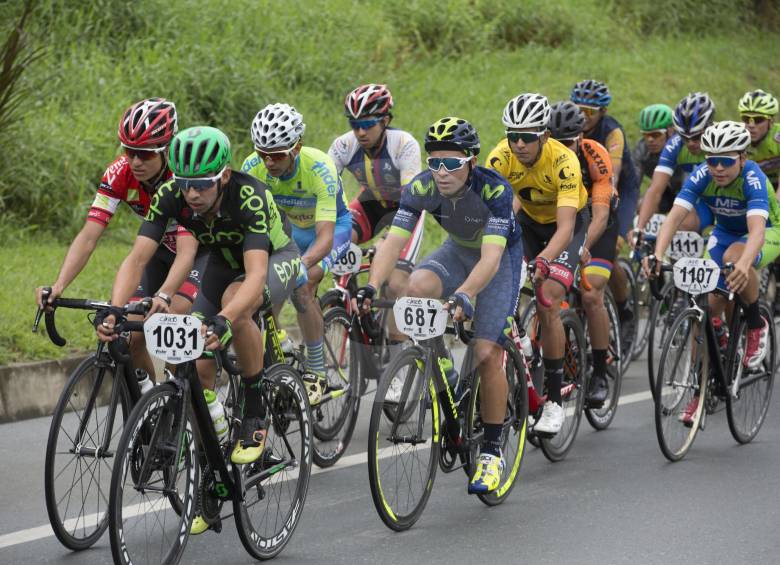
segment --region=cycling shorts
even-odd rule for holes
[[[729,246],[736,242],[746,243],[748,238],[747,234],[741,235],[732,233],[722,229],[716,224],[707,242],[707,252],[710,258],[714,260],[719,266],[723,267],[723,256]],[[780,226],[768,226],[765,231],[765,240],[764,244],[756,258],[753,266],[756,268],[762,268],[774,262],[780,255]],[[718,288],[724,292],[728,292],[725,282],[725,278],[721,275],[718,282]]]
[[[175,259],[176,254],[161,245],[147,264],[142,275],[140,283],[130,301],[135,302],[152,295],[158,291],[164,282]],[[179,289],[175,293],[193,303],[197,297],[200,285],[200,276],[205,265],[208,253],[204,252],[199,252],[194,261],[193,268]]]
[[[352,223],[350,215],[345,214],[336,219],[333,238],[333,246],[331,252],[320,261],[320,265],[324,272],[328,272],[333,264],[343,257],[349,249],[351,241],[351,237]],[[316,232],[315,228],[302,229],[292,224],[292,237],[300,251],[301,255],[305,254],[316,238]]]
[[[518,306],[523,255],[522,245],[518,243],[506,249],[502,255],[498,270],[486,287],[476,297],[474,320],[475,338],[492,341],[501,345],[506,338],[504,331],[507,325],[507,318],[512,317]],[[414,270],[424,269],[432,272],[440,279],[443,289],[442,298],[448,298],[460,287],[473,270],[481,256],[480,249],[464,248],[447,238],[439,248],[423,260]]]
[[[399,205],[398,202],[376,200],[370,191],[362,189],[357,197],[350,202],[349,207],[352,214],[352,229],[357,233],[357,243],[363,243],[375,237],[381,230],[391,225]],[[409,271],[417,261],[424,231],[424,220],[425,214],[423,213],[412,231],[412,234],[402,250],[397,268]]]
[[[590,249],[591,259],[584,271],[586,276],[597,275],[609,279],[613,266],[616,254],[616,247],[619,227],[615,217],[610,216],[607,227],[598,240]]]
[[[215,315],[221,310],[222,296],[230,284],[243,281],[246,276],[243,269],[234,269],[219,255],[215,253],[210,253],[201,280],[201,291],[198,295],[193,306],[193,314],[204,319]],[[269,299],[272,305],[281,305],[292,294],[300,265],[300,253],[294,242],[290,241],[287,245],[277,250],[269,256],[264,299]]]
[[[560,256],[550,263],[550,271],[549,278],[558,282],[568,291],[573,283],[574,275],[579,264],[582,247],[586,237],[590,218],[587,208],[577,212],[573,236],[570,243]],[[526,259],[530,263],[544,250],[555,233],[557,228],[556,223],[546,224],[541,224],[535,221],[521,210],[517,217],[522,228],[522,236]]]

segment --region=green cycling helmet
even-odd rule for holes
[[[640,113],[639,120],[640,131],[648,131],[663,130],[673,125],[673,111],[668,105],[662,104],[654,104],[644,108]]]
[[[217,128],[205,126],[196,126],[184,130],[176,135],[170,145],[169,158],[169,166],[174,175],[178,177],[202,177],[215,175],[221,171],[230,163],[232,156],[230,143],[226,135]]]
[[[742,114],[757,114],[771,117],[778,113],[778,100],[770,94],[759,89],[745,93],[738,103],[738,111]]]

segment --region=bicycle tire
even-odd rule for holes
[[[280,364],[270,367],[263,379],[268,392],[270,424],[267,429],[265,448],[261,457],[258,461],[249,465],[232,465],[232,474],[235,486],[233,504],[235,521],[239,536],[246,551],[254,558],[264,560],[277,556],[289,543],[302,515],[308,490],[312,463],[312,419],[306,391],[299,373],[289,365]],[[272,511],[272,505],[278,505],[277,511]]]
[[[115,563],[131,564],[137,553],[153,554],[160,563],[170,564],[179,562],[186,546],[193,518],[199,483],[199,469],[196,442],[181,391],[170,382],[155,387],[143,395],[130,414],[120,441],[112,475],[109,505],[109,528],[112,555]],[[174,485],[177,494],[162,492],[175,465]],[[136,548],[135,535],[148,524],[151,525]],[[142,502],[125,501],[125,493],[130,497],[140,493]],[[150,548],[152,538],[159,539],[159,550]],[[128,521],[138,517],[138,525],[125,525],[125,517]],[[167,510],[172,510],[172,515],[159,516]],[[153,502],[146,502],[143,497],[155,498]],[[148,489],[153,485],[161,491]],[[175,449],[181,439],[181,449]],[[174,503],[181,499],[181,507]],[[146,475],[142,474],[146,466]]]
[[[373,503],[382,522],[392,530],[401,531],[409,529],[421,516],[432,490],[438,465],[441,443],[440,408],[432,376],[425,377],[424,363],[426,352],[417,345],[404,350],[390,362],[379,382],[370,419],[368,439],[368,460],[369,482]],[[403,370],[409,372],[407,378],[426,379],[419,398],[414,400],[418,408],[409,419],[397,423],[396,438],[403,436],[420,440],[422,443],[396,442],[388,436],[396,420],[388,416],[383,407],[392,376]],[[405,476],[409,478],[418,475],[424,480],[416,490],[410,485],[399,486],[397,476],[394,481],[391,472],[400,470],[398,464],[388,463],[385,468],[384,462],[392,458],[403,460],[405,455],[409,455],[402,464]],[[419,472],[413,468],[416,454],[428,452],[429,462],[418,464]],[[413,388],[410,383],[402,388],[397,405],[409,401],[406,397]],[[417,436],[418,423],[425,437],[426,426],[430,426],[430,435],[426,438]]]
[[[649,281],[642,271],[641,264],[637,262],[634,276],[636,283],[640,324],[636,343],[632,355],[633,360],[637,360],[646,348],[651,327],[650,322],[650,317],[653,301],[653,297],[649,285]],[[641,328],[641,322],[644,313],[645,324]]]
[[[624,271],[629,286],[628,299],[627,303],[632,312],[633,318],[628,329],[624,332],[620,329],[621,341],[624,337],[628,337],[627,343],[622,343],[621,349],[626,352],[622,363],[624,372],[627,369],[634,357],[634,350],[638,341],[639,337],[640,311],[639,313],[639,296],[634,271],[630,263],[623,257],[617,259],[618,266]]]
[[[618,406],[626,364],[621,362],[624,357],[631,354],[622,352],[618,328],[619,327],[617,307],[611,293],[607,291],[604,295],[604,302],[609,321],[609,357],[607,368],[607,376],[609,395],[601,408],[585,408],[586,419],[593,428],[599,431],[606,430],[614,419]]]
[[[654,302],[651,310],[650,321],[650,332],[648,337],[647,356],[648,377],[649,387],[653,398],[655,398],[657,375],[657,362],[660,358],[664,342],[670,330],[676,314],[674,305],[681,295],[677,291],[673,281],[669,281],[662,287],[661,294],[662,298]]]
[[[506,341],[503,347],[505,363],[505,370],[508,386],[507,411],[504,420],[502,434],[502,455],[506,464],[499,485],[493,492],[476,495],[482,502],[489,506],[495,506],[504,502],[514,487],[523,460],[527,427],[528,405],[528,394],[526,381],[525,366],[512,345]],[[478,374],[473,381],[466,421],[467,437],[473,437],[481,432],[482,426],[479,403],[480,380]],[[471,477],[475,471],[477,454],[473,453],[470,458],[468,476]]]
[[[523,328],[527,335],[531,336],[531,323],[536,313],[536,304],[535,299],[531,298],[523,309],[518,322],[518,327]],[[526,439],[534,447],[541,450],[541,438],[533,432],[529,425]],[[534,416],[530,411],[531,404],[530,399],[531,392],[526,385],[527,394],[529,397],[529,416]],[[535,388],[538,383],[534,383]],[[539,394],[534,391],[535,394]]]
[[[561,396],[565,415],[563,427],[554,437],[541,437],[541,449],[546,458],[552,462],[562,461],[572,446],[578,431],[583,411],[585,391],[586,344],[583,326],[576,313],[568,309],[562,309],[561,314],[561,319],[564,329],[565,338],[564,371],[562,390],[568,389],[568,393]],[[567,427],[567,419],[571,423]]]
[[[324,355],[327,376],[331,393],[337,386],[346,391],[343,395],[326,400],[311,408],[313,427],[313,461],[319,467],[323,468],[332,466],[341,458],[350,443],[358,415],[360,403],[360,369],[357,349],[352,347],[350,336],[350,319],[345,309],[335,305],[326,311],[324,317]],[[340,340],[332,343],[330,339],[332,329]]]
[[[769,306],[759,302],[760,314],[769,322],[768,349],[767,354],[758,371],[748,373],[742,364],[742,354],[746,337],[747,323],[744,317],[738,322],[736,336],[731,336],[727,357],[726,374],[731,376],[726,396],[727,418],[730,431],[734,439],[742,445],[751,442],[759,432],[767,414],[771,399],[774,377],[774,369],[776,361],[776,340],[775,329]],[[733,378],[739,379],[735,392]]]
[[[655,387],[655,398],[654,409],[656,434],[660,449],[666,458],[673,462],[678,461],[686,455],[692,444],[699,429],[704,408],[706,388],[709,381],[710,359],[706,336],[702,335],[703,325],[699,320],[700,313],[697,309],[689,308],[680,312],[675,318],[663,345]],[[691,401],[698,393],[700,399],[690,427],[681,421],[683,413]],[[677,380],[677,375],[681,365],[681,359],[686,368],[683,380]],[[686,352],[691,353],[691,360],[684,359]],[[694,343],[699,345],[694,354]],[[704,338],[699,342],[697,335]],[[691,371],[690,366],[696,369]]]
[[[130,411],[129,393],[124,378],[124,365],[113,368],[99,367],[96,355],[92,354],[80,363],[68,378],[53,414],[48,436],[45,459],[44,480],[45,503],[50,523],[57,539],[68,549],[79,551],[91,547],[102,535],[108,526],[108,517],[107,513],[113,454],[116,450],[126,417]],[[59,479],[66,473],[74,460],[73,474],[69,489],[63,495]],[[82,499],[75,504],[80,514],[69,518],[70,501],[74,491]],[[108,454],[101,457],[98,448],[109,431],[111,435]],[[96,454],[92,458],[74,453],[77,445],[82,449],[94,450]],[[85,509],[93,510],[93,504],[88,503],[93,487],[97,489],[94,512],[84,515]],[[105,399],[105,390],[109,391],[108,406],[95,406]],[[58,470],[60,460],[67,459],[66,454],[72,461]],[[62,513],[59,507],[66,495],[69,501]],[[78,439],[78,430],[86,419],[84,434]],[[107,431],[104,426],[108,426],[114,409],[112,429]],[[93,529],[87,530],[87,521],[95,523]],[[116,394],[115,405],[111,404],[111,394]],[[88,431],[90,422],[95,424],[93,432]],[[101,499],[105,504],[101,511]],[[89,472],[89,480],[84,479]],[[77,479],[78,470],[82,472]]]

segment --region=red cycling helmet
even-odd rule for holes
[[[150,98],[138,102],[130,106],[123,114],[119,122],[118,135],[120,141],[123,146],[136,147],[161,146],[168,145],[177,131],[177,116],[175,104],[163,98]]]
[[[348,118],[353,119],[357,119],[363,116],[372,115],[388,115],[393,105],[393,98],[387,86],[382,84],[367,84],[359,87],[348,94],[345,100],[345,113]]]

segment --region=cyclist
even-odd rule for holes
[[[619,195],[619,206],[617,211],[618,235],[625,238],[632,225],[639,198],[640,179],[636,174],[628,142],[621,124],[613,117],[607,113],[612,98],[609,88],[605,83],[591,79],[576,82],[570,93],[570,100],[579,106],[587,118],[583,131],[584,136],[599,143],[608,149],[613,169],[613,180]],[[627,328],[627,323],[633,319],[633,313],[628,305],[629,287],[627,278],[622,269],[615,269],[610,279],[610,286],[617,305],[622,328]]]
[[[759,165],[763,172],[771,179],[780,180],[780,124],[773,124],[774,117],[778,112],[778,101],[774,96],[760,89],[745,93],[738,103],[738,111],[751,136],[751,143],[747,150],[748,157]]]
[[[114,307],[95,320],[99,337],[105,341],[115,339],[113,328],[121,305],[131,296],[144,267],[152,258],[169,222],[174,220],[191,232],[209,252],[207,265],[202,275],[201,291],[194,302],[193,311],[210,331],[207,335],[206,350],[213,351],[227,347],[232,341],[241,366],[245,403],[239,438],[230,458],[236,464],[251,463],[259,458],[264,446],[266,431],[265,412],[259,387],[263,369],[263,345],[260,329],[252,318],[262,304],[269,300],[274,304],[281,302],[290,294],[300,263],[299,251],[286,232],[282,219],[265,185],[251,176],[230,170],[231,148],[227,136],[216,128],[200,126],[183,130],[172,141],[169,162],[174,177],[158,189],[130,253],[121,265],[114,282],[111,301]],[[204,388],[214,388],[209,361],[200,360],[198,369]]]
[[[673,122],[673,110],[665,104],[654,104],[644,108],[639,114],[639,126],[642,137],[636,144],[633,157],[638,177],[651,179],[658,163],[662,151],[665,145],[674,133]],[[661,199],[658,211],[665,214],[670,210],[675,196],[679,191],[683,182],[683,173],[682,169],[677,169],[669,180],[668,186],[669,190],[665,190]]]
[[[166,163],[169,143],[177,131],[177,112],[173,102],[161,98],[148,98],[135,103],[126,109],[119,120],[118,137],[124,153],[111,163],[104,173],[83,227],[71,243],[56,280],[51,286],[49,304],[63,292],[86,266],[101,237],[121,202],[127,204],[134,213],[143,218],[148,211],[151,200],[160,186],[170,178],[171,173]],[[182,286],[172,286],[166,278],[172,267],[178,248],[179,254],[186,257],[179,261],[178,266],[186,265],[198,246],[186,231],[172,223],[148,264],[132,297],[137,300],[154,293],[152,312],[170,307],[175,312],[188,313],[197,293],[202,260],[189,274]],[[153,364],[145,348],[143,337],[140,333],[137,338],[131,339],[130,350],[134,367],[154,376]],[[41,287],[36,290],[37,302],[41,304]]]
[[[662,151],[652,177],[651,183],[644,196],[638,217],[637,228],[641,234],[651,216],[656,213],[674,175],[680,170],[684,181],[698,165],[705,160],[700,145],[701,138],[706,128],[711,124],[714,117],[715,107],[707,93],[695,92],[689,94],[679,102],[675,109],[673,121],[677,135],[672,136],[667,142]],[[712,215],[707,206],[700,202],[691,210],[679,228],[689,231],[698,231],[712,223]]]
[[[518,305],[523,254],[520,232],[512,206],[512,190],[506,180],[495,172],[476,165],[481,143],[477,131],[468,121],[454,117],[445,117],[432,124],[425,138],[425,149],[428,154],[428,170],[417,175],[403,194],[387,238],[375,257],[370,273],[368,285],[358,290],[357,302],[366,312],[381,285],[389,276],[423,211],[430,213],[449,236],[440,247],[415,267],[409,280],[408,293],[413,296],[438,298],[449,297],[457,305],[454,314],[455,319],[473,318],[475,330],[475,355],[482,384],[482,418],[485,423],[483,441],[477,467],[468,487],[470,493],[492,492],[498,486],[504,463],[501,454],[501,436],[507,398],[506,378],[501,362],[501,349],[507,317],[512,316]]]
[[[299,324],[306,346],[306,369],[317,378],[314,383],[306,383],[311,405],[318,405],[327,382],[323,349],[324,324],[321,308],[316,297],[316,290],[326,271],[348,251],[350,243],[352,220],[343,191],[340,177],[332,161],[328,155],[312,147],[301,145],[305,127],[302,116],[294,107],[281,103],[267,105],[259,111],[252,122],[251,137],[256,150],[243,161],[242,171],[262,180],[269,188],[278,207],[285,213],[292,223],[292,235],[301,252],[301,269],[293,298]]]
[[[576,153],[580,165],[583,183],[588,193],[589,210],[592,218],[587,234],[581,257],[585,266],[584,272],[591,286],[589,290],[581,288],[583,304],[587,316],[593,360],[593,373],[589,383],[586,400],[591,407],[600,408],[608,396],[608,382],[606,377],[607,361],[607,351],[609,344],[609,319],[604,303],[604,291],[611,274],[616,253],[618,227],[616,215],[617,205],[617,193],[612,181],[612,170],[610,158],[606,148],[594,140],[583,138],[582,131],[586,118],[576,104],[566,101],[557,103],[552,106],[549,126],[551,137]]]
[[[393,98],[387,86],[382,84],[368,84],[357,87],[347,95],[344,103],[345,111],[351,130],[334,140],[328,152],[340,175],[346,168],[360,184],[359,194],[348,204],[352,215],[352,242],[363,243],[373,238],[391,224],[401,198],[402,187],[408,184],[420,171],[421,158],[419,145],[412,135],[402,130],[390,127],[392,119]],[[410,273],[417,259],[422,240],[424,221],[422,216],[403,250],[397,267],[388,279],[386,297],[390,299],[405,295]],[[388,331],[391,351],[400,347],[399,344],[408,338],[395,329],[394,320],[390,317]],[[393,391],[401,393],[396,386]],[[393,380],[394,385],[401,380]]]
[[[663,225],[656,241],[655,257],[663,257],[675,232],[698,201],[703,202],[711,209],[715,219],[715,226],[708,242],[709,256],[722,267],[726,263],[733,263],[734,269],[727,277],[719,276],[718,288],[724,292],[731,291],[740,295],[747,305],[746,314],[748,329],[743,365],[750,368],[758,367],[765,357],[767,349],[768,321],[761,317],[758,306],[759,278],[755,268],[767,265],[780,255],[780,209],[771,184],[756,162],[745,159],[751,136],[743,123],[723,120],[708,127],[701,138],[701,147],[706,154],[706,163],[697,167],[686,181]],[[726,296],[713,292],[709,298],[713,316],[720,317],[727,305]],[[691,425],[699,400],[697,395],[688,405],[681,418],[684,423]],[[649,261],[646,257],[644,266],[647,272]]]
[[[487,164],[508,179],[521,206],[519,217],[526,256],[535,263],[534,284],[540,284],[544,295],[551,301],[551,306],[545,306],[538,301],[537,307],[542,327],[543,362],[548,395],[542,414],[534,429],[545,434],[554,434],[560,431],[564,420],[561,393],[563,375],[564,333],[560,315],[560,303],[573,281],[588,227],[587,192],[583,184],[579,162],[574,154],[558,141],[551,139],[548,127],[551,111],[547,98],[539,94],[528,93],[518,95],[506,104],[502,120],[507,129],[506,137],[489,153]]]

